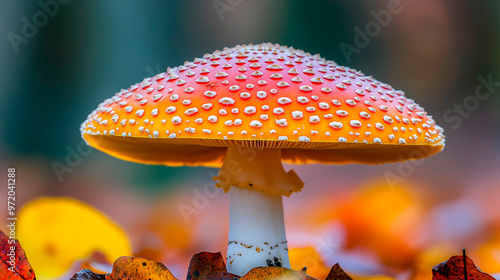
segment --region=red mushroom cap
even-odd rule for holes
[[[377,164],[426,157],[441,151],[445,143],[443,131],[423,109],[401,91],[349,67],[339,66],[334,62],[290,47],[269,44],[243,45],[208,54],[133,85],[101,103],[88,117],[81,127],[82,136],[89,145],[122,159],[148,164],[221,166],[228,146],[237,145],[259,148],[281,148],[284,162],[297,163],[360,163]]]

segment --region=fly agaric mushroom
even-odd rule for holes
[[[101,103],[81,125],[82,136],[89,145],[121,159],[148,164],[200,166],[220,167],[217,186],[230,193],[230,222],[227,267],[230,274],[243,275],[254,267],[276,265],[290,268],[284,222],[282,197],[300,191],[304,184],[293,170],[285,171],[281,162],[301,164],[307,163],[340,164],[350,163],[377,164],[423,158],[441,151],[445,143],[443,131],[423,109],[401,91],[353,69],[294,48],[267,43],[256,45],[242,45],[208,54],[133,85]]]

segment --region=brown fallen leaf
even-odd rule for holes
[[[338,263],[331,268],[331,269],[326,279],[327,280],[352,280],[352,278],[345,273]]]
[[[229,280],[238,279],[238,276],[227,272],[227,270],[222,256],[220,252],[218,253],[201,252],[193,256],[190,263],[187,276],[187,280],[203,280],[207,279],[214,280]]]
[[[0,279],[7,280],[29,280],[36,279],[35,274],[29,262],[28,261],[24,251],[17,239],[12,239],[2,231],[0,229]]]
[[[432,270],[433,276],[432,280],[447,280],[451,279],[456,280],[464,279],[471,280],[496,280],[488,274],[484,273],[477,268],[472,260],[466,255],[464,250],[464,254],[461,256],[454,256],[445,262],[439,264],[435,266]]]

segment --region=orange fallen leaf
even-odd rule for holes
[[[220,252],[218,253],[200,252],[202,253],[195,254],[191,259],[188,271],[187,280],[200,280],[204,279],[219,280],[226,280],[224,279],[232,280],[239,277],[233,274],[228,273],[222,256]]]
[[[172,280],[176,279],[163,263],[135,257],[124,256],[117,259],[114,264],[112,273],[106,276],[106,280],[128,280],[126,279],[135,280]]]
[[[481,271],[477,268],[472,260],[465,253],[461,256],[454,256],[445,262],[441,263],[437,265],[432,269],[433,275],[433,280],[446,280],[451,279],[458,280],[462,279],[477,280],[496,280],[491,276]]]
[[[307,280],[316,279],[307,276],[305,267],[301,271],[297,271],[282,267],[257,267],[252,269],[246,274],[239,279],[242,280],[252,280],[259,279],[257,280],[271,279],[276,280],[280,279],[285,280]]]
[[[36,279],[35,274],[29,262],[28,261],[24,251],[17,239],[12,239],[2,231],[0,229],[0,279],[7,280],[29,280]]]
[[[84,269],[75,274],[70,280],[177,280],[167,268],[162,263],[141,258],[124,256],[117,259],[114,263],[112,273],[107,275],[95,273],[88,269]]]

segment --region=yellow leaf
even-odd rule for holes
[[[19,211],[17,233],[36,273],[38,279],[60,276],[76,261],[89,257],[93,252],[98,251],[102,252],[111,264],[118,257],[131,254],[131,246],[128,238],[122,229],[108,218],[92,207],[74,199],[61,197],[55,198],[44,197],[29,202]]]

